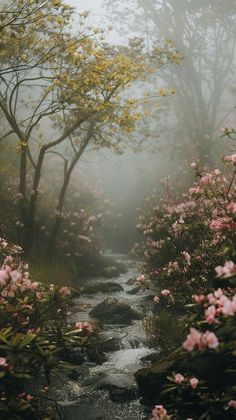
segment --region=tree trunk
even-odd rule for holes
[[[25,253],[28,254],[34,242],[35,238],[35,225],[36,211],[36,207],[38,196],[38,191],[41,175],[42,166],[46,149],[46,146],[43,146],[40,151],[36,168],[35,169],[32,192],[31,191],[30,201],[28,205],[28,212],[25,225],[24,233],[24,237],[23,248]]]
[[[60,228],[63,220],[62,211],[64,207],[65,198],[68,185],[69,185],[70,178],[73,170],[83,153],[87,146],[92,136],[93,130],[93,122],[91,124],[86,137],[81,145],[80,149],[78,151],[75,155],[69,167],[65,172],[63,184],[60,193],[58,203],[56,210],[57,210],[57,214],[55,222],[52,229],[51,234],[48,241],[48,255],[51,257],[55,248],[55,242]]]

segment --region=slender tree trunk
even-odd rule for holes
[[[54,223],[48,243],[48,255],[52,256],[53,252],[55,248],[55,242],[60,228],[62,223],[63,219],[62,211],[64,207],[65,199],[67,190],[70,180],[70,178],[74,168],[82,155],[88,144],[92,136],[93,128],[93,124],[92,122],[86,137],[80,148],[74,157],[69,167],[65,172],[63,184],[60,193],[57,208],[56,207],[57,214],[56,219]]]
[[[46,149],[46,146],[43,146],[40,151],[37,164],[35,170],[33,183],[33,187],[31,192],[30,199],[28,206],[28,210],[27,219],[25,227],[23,248],[26,254],[28,254],[34,242],[35,238],[35,227],[36,211],[36,207],[38,196],[38,190],[41,177],[41,172],[45,153]]]
[[[21,144],[20,153],[20,168],[19,193],[21,194],[20,207],[20,214],[21,222],[25,225],[27,222],[27,213],[26,192],[26,184],[27,164],[27,149],[25,145]]]
[[[27,165],[27,149],[25,145],[21,145],[21,149],[20,168],[20,180],[19,191],[25,199],[26,189],[26,183]]]

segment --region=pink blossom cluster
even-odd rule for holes
[[[27,401],[31,401],[34,397],[31,395],[25,392],[21,392],[23,393],[18,394],[19,397],[25,399]]]
[[[186,340],[184,341],[183,346],[186,350],[191,351],[195,348],[197,348],[201,351],[207,349],[205,348],[213,349],[217,348],[219,346],[219,342],[218,339],[214,333],[214,332],[207,331],[204,333],[199,332],[199,331],[194,328],[190,328],[190,332],[188,335]]]
[[[178,261],[170,261],[168,264],[168,266],[163,268],[163,270],[166,270],[169,275],[173,273],[174,272],[179,271],[179,267],[180,269]]]
[[[169,301],[173,301],[173,297],[169,289],[164,289],[160,291],[160,296],[157,295],[153,297],[154,302],[159,303],[162,297],[166,299],[168,299],[168,303]]]
[[[183,251],[182,254],[184,259],[189,266],[191,263],[191,258],[190,254],[186,251]]]
[[[29,278],[29,273],[22,270],[22,266],[14,270],[11,265],[4,265],[0,271],[0,296],[3,298],[9,298],[7,297],[13,298],[18,290],[22,291],[29,290],[34,290],[38,288],[39,284],[38,282],[32,282]],[[7,257],[5,261],[10,262],[12,257]]]
[[[71,292],[69,287],[65,286],[63,286],[59,291],[62,297],[63,298],[64,298],[69,295],[70,295]]]
[[[198,379],[194,377],[189,379],[189,378],[183,376],[182,374],[178,373],[174,375],[174,382],[179,385],[185,382],[185,383],[189,383],[192,389],[196,389],[198,387],[199,381]]]
[[[231,229],[236,227],[236,224],[230,219],[232,218],[227,217],[224,217],[213,220],[210,223],[210,228],[217,231],[225,229]]]
[[[226,156],[225,155],[223,159],[225,162],[229,162],[234,164],[235,166],[236,164],[236,153],[234,153],[234,154]]]
[[[5,357],[0,357],[0,367],[8,367],[9,365],[7,362]]]
[[[192,195],[197,194],[201,194],[205,191],[199,186],[195,186],[197,187],[192,187],[189,189],[189,193]]]
[[[167,414],[167,410],[165,409],[163,405],[155,405],[154,409],[152,411],[152,419],[150,420],[170,420],[170,416]]]
[[[224,265],[225,266],[217,266],[215,269],[216,272],[218,277],[223,277],[228,275],[234,273],[236,274],[236,266],[234,262],[232,261],[226,261]]]
[[[145,275],[142,274],[136,278],[137,282],[144,282],[146,280]]]
[[[214,323],[218,322],[216,318],[216,317],[220,315],[233,316],[236,314],[236,294],[230,298],[226,296],[222,290],[223,289],[219,289],[213,293],[207,294],[207,298],[210,304],[205,311],[205,317],[208,323]]]
[[[92,326],[89,322],[85,322],[79,321],[75,323],[75,328],[79,330],[77,331],[85,331],[89,333],[92,333],[94,331]]]
[[[234,409],[235,411],[236,409],[236,400],[230,400],[228,403],[228,405],[229,407]]]

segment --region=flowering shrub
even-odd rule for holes
[[[55,245],[57,252],[61,253],[69,258],[75,259],[78,266],[84,266],[88,267],[95,258],[99,257],[103,249],[102,230],[104,223],[104,217],[110,208],[110,201],[104,197],[103,191],[89,182],[79,173],[80,182],[78,187],[78,181],[72,180],[71,184],[68,189],[68,195],[62,217],[63,217],[62,224],[56,239]],[[41,243],[46,245],[51,232],[52,226],[57,215],[56,212],[49,212],[49,206],[45,208],[43,200],[39,213],[40,224],[39,229],[39,235]],[[50,207],[53,208],[53,203],[56,198],[52,191],[50,200],[52,203]],[[47,185],[44,190],[47,191]]]
[[[235,194],[234,177],[235,179],[234,155],[223,158],[230,170],[225,176],[217,169],[208,173],[200,172],[196,163],[192,165],[196,172],[196,183],[187,193],[182,195],[180,202],[176,203],[169,196],[167,200],[157,204],[154,197],[147,199],[147,213],[139,215],[139,222],[137,226],[145,238],[144,242],[135,246],[134,252],[142,258],[143,282],[150,281],[157,292],[155,299],[156,303],[163,294],[163,290],[169,290],[173,303],[178,305],[187,303],[192,294],[206,291],[213,279],[215,266],[221,264],[222,260],[230,260],[231,256],[235,251],[236,205],[234,201]]]
[[[153,409],[153,419],[171,418],[176,419],[230,419],[235,417],[236,403],[235,377],[236,371],[236,258],[235,246],[236,210],[235,199],[236,195],[235,176],[236,154],[223,158],[232,173],[223,176],[218,169],[203,175],[194,164],[198,180],[185,197],[184,203],[176,206],[163,204],[160,213],[154,215],[150,224],[146,227],[149,247],[144,257],[144,267],[148,274],[148,267],[155,286],[157,277],[162,287],[168,286],[168,292],[160,288],[154,299],[157,305],[163,297],[168,297],[173,294],[175,301],[179,303],[177,287],[184,291],[186,286],[188,292],[194,291],[192,297],[186,294],[187,309],[193,313],[188,324],[188,331],[182,345],[182,351],[176,355],[176,364],[180,368],[168,376],[157,401],[158,405]],[[150,253],[155,246],[150,244],[150,235],[156,234],[156,242],[164,230],[166,235],[160,239],[161,243],[156,254],[160,269]],[[162,245],[165,251],[168,247],[174,251],[174,259],[168,260],[170,253],[164,259]],[[190,197],[193,201],[190,206]]]
[[[0,274],[0,376],[1,380],[0,389],[0,419],[35,419],[55,418],[53,409],[48,396],[48,388],[51,383],[51,373],[56,369],[67,369],[70,365],[66,362],[68,353],[72,347],[84,347],[94,336],[93,330],[89,323],[76,322],[73,326],[68,321],[68,311],[67,304],[72,295],[77,293],[65,286],[60,288],[52,284],[47,286],[31,280],[27,270],[28,266],[21,261],[20,255],[21,249],[17,246],[10,246],[5,239],[0,239],[0,261],[1,265]],[[30,392],[32,381],[40,378],[44,386],[40,389]]]
[[[104,197],[103,191],[92,183],[87,181],[80,172],[77,176],[80,178],[79,186],[77,179],[72,181],[68,189],[66,202],[62,213],[60,214],[56,211],[58,188],[57,181],[54,174],[49,173],[47,179],[43,182],[39,191],[39,203],[35,228],[36,238],[33,249],[27,258],[33,270],[37,265],[37,271],[41,271],[45,272],[47,263],[50,278],[50,265],[54,265],[59,261],[61,265],[65,267],[70,274],[71,278],[77,276],[75,269],[79,271],[79,274],[87,274],[89,270],[94,271],[93,266],[99,265],[99,260],[104,248],[104,226],[110,225],[110,218],[109,213],[111,206],[110,200]],[[2,176],[1,181],[3,185],[1,206],[0,213],[1,218],[0,229],[0,236],[6,235],[9,240],[13,243],[21,243],[24,235],[24,226],[19,219],[19,210],[23,204],[23,198],[21,194],[17,193],[18,179],[10,174],[6,179]],[[51,236],[58,216],[60,216],[60,227],[56,236],[55,240],[51,243]],[[55,185],[55,189],[48,189],[51,184]],[[50,257],[53,254],[54,259]]]
[[[189,358],[192,366],[190,371],[174,372],[173,375],[168,377],[163,390],[160,396],[161,401],[165,406],[172,418],[179,419],[187,418],[198,419],[219,419],[224,418],[229,419],[234,418],[236,407],[236,391],[235,387],[236,359],[235,349],[236,339],[236,271],[223,275],[228,277],[229,287],[218,288],[205,295],[197,295],[193,297],[194,302],[192,308],[195,312],[188,335],[183,343],[183,347],[187,353],[185,357]],[[221,274],[219,281],[224,279]],[[220,267],[216,267],[217,273]]]

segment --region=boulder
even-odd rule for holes
[[[195,358],[193,357],[181,347],[170,353],[168,356],[161,359],[155,363],[151,367],[140,369],[135,373],[135,377],[139,390],[139,394],[143,402],[148,405],[152,405],[156,403],[160,400],[160,395],[163,390],[163,384],[167,382],[166,378],[174,372],[178,372],[182,373],[188,372],[188,374],[198,377],[205,378],[212,389],[214,389],[215,384],[213,379],[219,374],[218,369],[222,371],[222,363],[218,360],[218,356],[216,352],[211,354],[211,363],[209,363],[209,355],[204,351]]]
[[[137,286],[127,291],[127,294],[131,295],[135,295],[140,292],[140,286]]]
[[[134,320],[141,319],[141,315],[135,311],[127,304],[115,298],[108,298],[104,300],[104,301],[97,305],[90,311],[89,315],[93,318],[97,319],[107,324],[125,324],[125,325],[129,324]]]
[[[103,277],[108,278],[115,278],[119,276],[122,272],[120,268],[121,267],[113,266],[114,265],[103,268],[103,269],[101,273]]]
[[[99,282],[89,285],[85,285],[83,289],[83,294],[92,294],[101,292],[102,293],[112,293],[116,292],[123,291],[123,287],[119,284],[114,282],[109,282],[105,281],[107,282]]]
[[[126,281],[127,286],[128,285],[135,285],[133,284],[137,283],[137,277],[133,277],[129,279]]]

